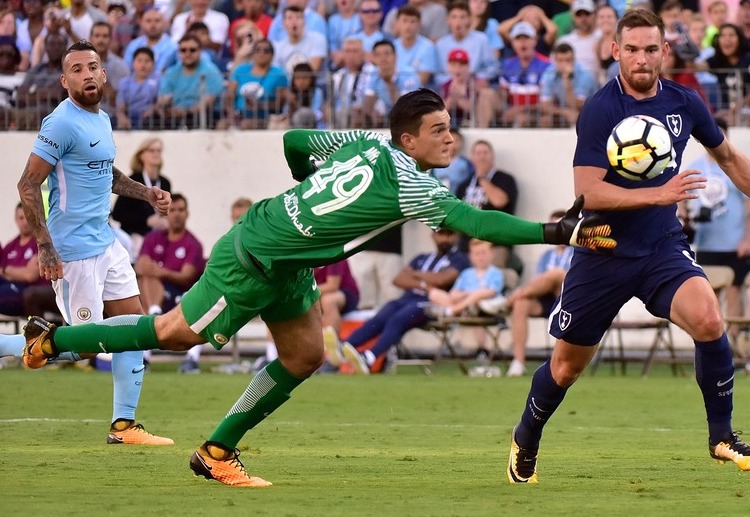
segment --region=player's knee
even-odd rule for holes
[[[560,387],[567,387],[573,384],[583,372],[586,366],[569,361],[553,361],[551,368],[553,379]]]
[[[724,331],[724,326],[723,321],[720,315],[717,311],[707,311],[704,315],[699,318],[695,318],[693,326],[692,337],[699,341],[711,341],[717,339],[721,336]]]

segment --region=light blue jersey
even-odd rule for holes
[[[453,290],[465,292],[476,291],[480,289],[493,289],[496,295],[500,295],[504,289],[505,283],[504,274],[501,269],[491,265],[484,273],[480,275],[475,267],[471,267],[461,271],[454,285]]]
[[[48,179],[50,193],[47,225],[55,248],[64,262],[86,259],[101,254],[114,240],[114,234],[109,225],[110,199],[112,191],[112,172],[116,151],[109,116],[102,110],[95,114],[81,108],[69,99],[64,99],[53,112],[44,119],[32,152],[52,165],[53,169]]]

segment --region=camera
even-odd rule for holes
[[[682,23],[676,22],[673,27],[674,30],[678,36],[676,40],[673,42],[672,47],[677,56],[687,63],[689,63],[697,59],[700,55],[700,50],[696,44],[689,37],[686,27]]]

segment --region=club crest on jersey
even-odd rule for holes
[[[214,339],[219,345],[223,345],[227,343],[228,342],[228,338],[222,334],[218,333],[215,333],[213,337],[214,337]]]
[[[680,114],[670,114],[666,116],[667,120],[667,125],[670,131],[675,137],[679,137],[681,133],[682,129],[682,119]]]
[[[567,311],[561,310],[559,314],[559,326],[561,330],[566,330],[570,324],[572,319],[572,315]]]
[[[90,319],[91,317],[91,313],[90,309],[83,307],[77,311],[77,313],[78,319],[82,321],[86,321]]]

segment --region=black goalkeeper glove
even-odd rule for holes
[[[580,195],[561,220],[555,223],[543,223],[544,242],[550,244],[561,244],[579,247],[584,247],[596,250],[608,250],[616,247],[616,241],[609,237],[611,230],[609,225],[601,224],[599,217],[595,215],[581,218],[581,210],[584,204],[584,196]]]
[[[315,173],[318,169],[317,165],[311,160],[310,162],[310,167],[308,171],[300,172],[292,171],[292,176],[297,182],[301,182],[311,175]]]

